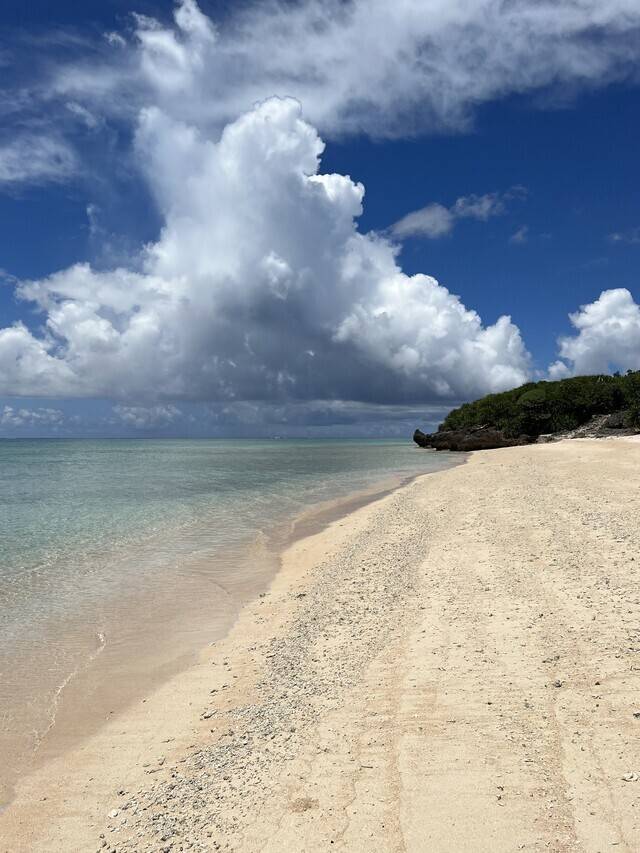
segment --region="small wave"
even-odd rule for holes
[[[94,651],[89,653],[84,662],[69,673],[64,678],[54,691],[51,702],[47,710],[48,722],[42,731],[34,730],[33,734],[34,738],[33,755],[37,753],[46,737],[54,727],[63,692],[76,677],[88,669],[88,668],[102,653],[106,647],[107,643],[106,634],[101,631],[96,632],[97,645]]]

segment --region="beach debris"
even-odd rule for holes
[[[556,679],[553,683],[553,686],[556,688],[560,688],[564,685],[564,681],[560,679]]]
[[[108,813],[108,817],[112,819],[115,819],[119,814],[119,810],[117,809],[113,809]]]
[[[628,782],[635,782],[640,780],[640,774],[633,772],[627,772],[621,777],[623,781]]]

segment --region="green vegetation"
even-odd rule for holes
[[[593,415],[621,412],[623,426],[640,427],[640,371],[630,371],[625,375],[606,375],[584,376],[555,381],[542,381],[525,385],[507,392],[489,395],[474,402],[465,404],[449,413],[439,430],[461,429],[482,426],[493,426],[504,431],[507,436],[514,437],[524,434],[532,436],[574,429],[588,422]]]

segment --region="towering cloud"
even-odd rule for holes
[[[217,142],[152,106],[141,112],[136,135],[136,152],[165,221],[159,240],[141,254],[137,268],[97,272],[82,263],[42,280],[20,283],[17,296],[36,304],[45,320],[39,333],[20,325],[0,330],[0,391],[9,394],[92,395],[123,399],[290,400],[342,399],[390,403],[467,396],[508,387],[527,378],[529,358],[516,327],[505,316],[489,327],[430,276],[406,276],[397,265],[395,245],[378,236],[358,232],[355,222],[361,212],[364,188],[345,176],[319,172],[323,144],[314,128],[302,119],[300,105],[292,99],[271,98],[227,126]]]

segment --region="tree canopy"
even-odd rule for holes
[[[439,429],[446,430],[483,426],[493,426],[504,431],[507,436],[529,435],[534,436],[574,429],[588,422],[594,415],[622,412],[624,426],[633,427],[640,426],[640,371],[628,371],[626,375],[605,375],[581,376],[555,381],[543,381],[528,383],[510,391],[488,395],[474,402],[466,403],[449,413]]]

